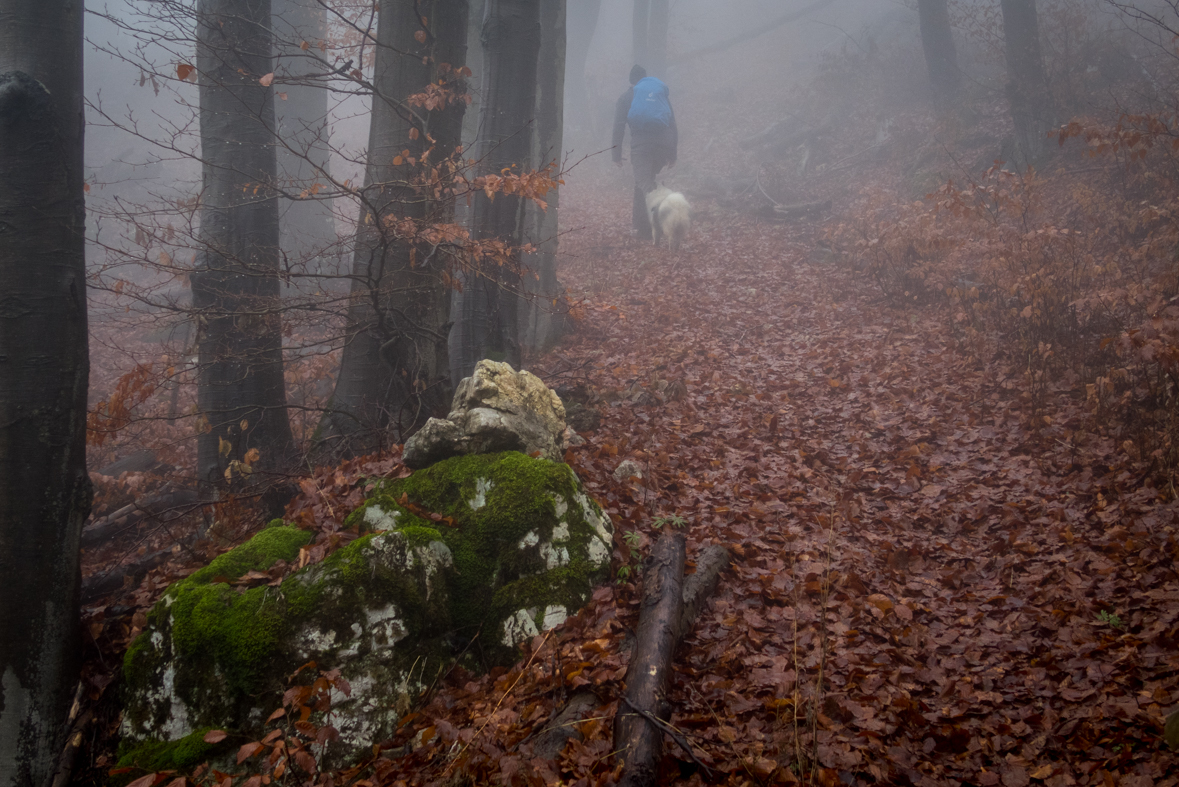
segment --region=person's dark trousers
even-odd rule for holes
[[[652,229],[646,206],[646,194],[656,187],[656,175],[673,160],[674,152],[664,139],[665,133],[632,133],[631,158],[635,181],[634,203],[632,213],[632,223],[640,238],[648,240],[652,239]]]

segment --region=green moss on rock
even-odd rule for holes
[[[266,716],[278,705],[289,674],[312,659],[325,668],[339,668],[352,687],[352,696],[333,699],[333,724],[341,731],[341,742],[332,746],[342,762],[392,733],[407,703],[480,631],[482,663],[511,663],[519,641],[558,624],[588,601],[594,584],[607,576],[612,535],[607,520],[568,466],[507,451],[501,454],[455,457],[401,479],[379,482],[363,505],[347,519],[361,531],[371,531],[314,565],[287,577],[280,586],[238,587],[230,582],[251,570],[264,571],[280,560],[294,561],[311,535],[278,522],[171,588],[148,615],[148,626],[127,651],[124,670],[128,692],[122,729],[129,741],[185,740],[195,728],[219,727],[249,735],[261,734]]]
[[[598,505],[581,493],[580,483],[568,465],[513,452],[454,457],[418,471],[406,478],[379,483],[366,503],[352,516],[373,521],[384,514],[368,513],[374,507],[383,512],[397,511],[395,527],[407,533],[436,534],[454,554],[455,571],[451,581],[451,618],[460,634],[468,636],[483,626],[483,646],[495,639],[493,661],[508,662],[515,656],[514,643],[504,645],[501,631],[504,618],[514,616],[522,607],[507,609],[518,598],[525,607],[543,610],[558,604],[573,613],[588,600],[593,584],[604,579],[610,552],[606,520]],[[424,521],[397,503],[404,497],[417,508],[436,513],[450,521],[437,524]]]
[[[197,730],[175,741],[163,741],[149,739],[133,745],[124,744],[120,747],[117,765],[121,767],[135,767],[151,772],[174,770],[182,773],[190,771],[198,765],[231,750],[233,744],[227,740],[217,744],[211,744],[204,741],[204,737],[213,727],[206,727]]]

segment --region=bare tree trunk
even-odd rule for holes
[[[444,253],[435,253],[397,229],[390,219],[449,220],[451,206],[433,201],[411,183],[431,138],[435,140],[430,160],[436,162],[451,154],[460,145],[465,105],[461,100],[433,113],[406,103],[406,98],[441,80],[460,94],[467,88],[455,70],[465,65],[468,6],[467,0],[383,0],[379,16],[374,105],[372,111],[362,219],[355,242],[352,292],[346,344],[330,413],[325,417],[319,437],[324,448],[343,455],[369,452],[406,437],[429,416],[448,406],[450,395],[446,328],[449,318],[450,292],[442,275],[447,266]],[[407,149],[415,162],[398,155]]]
[[[1001,0],[1008,76],[1007,94],[1014,124],[1020,167],[1026,167],[1041,159],[1046,151],[1047,133],[1055,126],[1055,115],[1051,103],[1039,40],[1038,17],[1035,0]]]
[[[935,105],[945,109],[957,101],[961,84],[961,77],[950,22],[947,0],[918,0],[918,11],[923,48],[933,90]]]
[[[487,0],[482,35],[484,55],[479,151],[481,171],[495,174],[506,168],[526,166],[531,159],[533,118],[536,102],[538,57],[541,45],[540,0]],[[520,368],[518,313],[520,277],[507,266],[494,268],[480,275],[467,277],[456,315],[451,344],[451,373],[453,383],[471,374],[478,359],[493,358]],[[480,192],[474,200],[471,218],[472,236],[478,239],[498,238],[515,247],[524,236],[525,202],[518,195],[498,194],[493,201]]]
[[[581,131],[592,125],[591,117],[594,110],[589,104],[589,97],[585,70],[589,52],[600,14],[601,0],[576,0],[567,6],[567,41],[566,60],[565,105],[572,126]]]
[[[65,740],[67,715],[78,678],[80,643],[78,624],[80,531],[91,504],[91,489],[85,466],[85,431],[88,360],[85,265],[84,258],[82,4],[57,0],[0,0],[0,239],[0,574],[4,579],[0,595],[0,785],[49,785]]]
[[[191,277],[194,310],[199,320],[198,408],[207,423],[198,438],[198,470],[202,483],[219,488],[231,461],[251,462],[250,449],[257,449],[261,459],[252,462],[255,468],[281,473],[290,470],[294,445],[285,405],[279,295],[279,246],[278,201],[273,190],[275,168],[273,90],[259,82],[272,72],[272,38],[270,30],[270,0],[198,0],[197,64],[199,83],[203,188],[200,217],[201,263]]]
[[[669,0],[649,0],[650,8],[647,33],[648,59],[649,63],[647,67],[649,73],[662,79],[666,77],[668,54]]]
[[[520,306],[521,341],[526,348],[544,351],[560,338],[562,326],[560,297],[563,291],[557,277],[559,190],[552,190],[547,197],[547,208],[543,210],[533,202],[525,202],[528,229],[525,239],[538,249],[523,260],[526,270],[523,289],[526,297]],[[541,5],[541,46],[538,58],[533,167],[538,169],[555,162],[558,170],[562,164],[566,34],[566,0],[549,0]]]
[[[294,289],[299,290],[299,277],[306,274],[315,277],[332,272],[327,260],[337,239],[331,201],[316,194],[316,183],[326,187],[330,153],[328,134],[328,92],[325,85],[316,83],[314,75],[324,72],[324,67],[306,54],[316,50],[327,35],[326,7],[317,0],[273,0],[276,82],[283,96],[275,103],[277,130],[281,141],[277,149],[278,186],[283,192],[295,198],[280,202],[280,242],[284,269],[293,275]],[[314,291],[319,281],[308,282],[310,291]]]
[[[649,27],[650,5],[651,0],[634,0],[633,5],[632,30],[632,50],[633,60],[635,64],[646,66],[650,54],[648,34]]]

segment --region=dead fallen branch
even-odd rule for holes
[[[774,205],[772,211],[773,217],[782,220],[793,220],[806,218],[828,212],[832,206],[832,200],[815,202],[801,203],[787,205]]]
[[[170,490],[150,495],[141,500],[136,501],[90,523],[82,530],[81,545],[87,547],[95,546],[111,539],[135,527],[142,521],[149,518],[170,521],[189,512],[198,502],[197,492],[190,490]]]
[[[685,544],[682,534],[666,534],[653,547],[643,579],[643,592],[637,636],[626,677],[627,689],[615,721],[614,746],[624,767],[620,787],[645,787],[657,784],[657,769],[661,755],[663,734],[668,734],[694,760],[703,767],[685,738],[667,723],[672,713],[668,697],[675,647],[691,628],[705,601],[714,590],[720,573],[728,565],[729,557],[725,548],[713,546],[703,552],[697,565],[697,572],[684,582]]]

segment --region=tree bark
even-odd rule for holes
[[[1038,16],[1035,0],[1001,0],[1008,77],[1007,94],[1013,120],[1020,167],[1027,167],[1041,159],[1047,148],[1047,134],[1055,125],[1055,115],[1051,103],[1039,39]]]
[[[206,423],[198,438],[198,473],[207,490],[224,488],[224,474],[232,460],[250,463],[249,451],[256,448],[261,456],[252,466],[267,472],[289,472],[295,447],[285,407],[279,293],[279,238],[278,201],[273,189],[276,173],[273,90],[259,82],[273,70],[270,0],[199,0],[197,7],[197,62],[199,91],[203,187],[200,216],[201,263],[191,277],[194,310],[198,318],[198,408]]]
[[[589,95],[585,72],[586,64],[600,14],[601,0],[576,0],[571,4],[567,4],[567,17],[565,105],[572,126],[578,129],[584,129],[592,126],[591,114],[595,109],[589,105]]]
[[[648,36],[650,13],[650,0],[633,0],[632,30],[632,54],[634,63],[642,65],[646,68],[650,53]]]
[[[317,184],[326,188],[329,169],[328,106],[326,85],[317,83],[315,76],[326,69],[306,53],[316,51],[327,35],[326,7],[317,0],[273,0],[272,14],[274,19],[276,84],[285,98],[275,102],[277,130],[280,141],[277,150],[278,187],[290,197],[280,203],[280,242],[284,270],[292,276],[292,289],[314,292],[322,282],[320,277],[334,273],[329,262],[337,239],[331,199],[315,193]],[[304,276],[312,277],[307,282],[299,281]]]
[[[669,0],[649,0],[650,4],[647,33],[648,61],[648,70],[651,75],[664,79],[666,76],[668,53]]]
[[[950,22],[947,0],[918,0],[918,11],[922,43],[936,106],[944,109],[957,101],[961,84],[961,77]]]
[[[524,256],[523,263],[526,271],[523,283],[524,299],[520,305],[521,342],[525,348],[541,351],[549,348],[560,338],[562,326],[560,297],[563,291],[557,277],[559,190],[555,189],[547,195],[545,210],[529,200],[525,205],[528,231],[525,240],[536,247],[536,252]],[[562,162],[566,36],[566,0],[549,0],[541,5],[541,46],[538,57],[535,131],[533,145],[532,167],[538,170],[554,162],[559,171]]]
[[[514,166],[517,173],[531,161],[534,110],[536,105],[538,56],[541,44],[540,0],[487,0],[482,35],[484,56],[479,148],[480,172],[491,174]],[[451,374],[453,384],[472,374],[475,364],[484,357],[505,361],[519,369],[520,355],[518,308],[521,276],[510,265],[492,266],[476,275],[466,275],[451,338]],[[477,239],[497,238],[512,246],[519,246],[524,234],[524,200],[516,195],[498,194],[493,201],[481,192],[475,196],[471,213],[472,236]]]
[[[466,91],[466,82],[454,71],[466,64],[467,0],[383,0],[379,15],[373,105],[361,222],[355,242],[352,289],[345,348],[331,412],[325,417],[319,437],[324,447],[341,456],[380,449],[388,440],[403,441],[417,426],[449,405],[450,394],[446,328],[449,318],[450,291],[443,276],[448,267],[444,252],[435,252],[392,224],[394,218],[418,222],[451,220],[451,205],[431,198],[413,183],[433,138],[429,161],[437,162],[453,153],[461,142],[465,102],[459,101],[433,112],[407,104],[406,99],[441,81],[460,94]],[[414,162],[400,155],[407,149]]]
[[[79,671],[79,536],[92,499],[85,463],[85,434],[88,357],[84,238],[85,224],[83,150],[83,4],[74,0],[0,0],[0,239],[0,575],[5,579],[0,592],[0,784],[42,787],[52,780],[67,731],[65,724]]]
[[[614,745],[623,764],[623,774],[619,787],[636,787],[656,784],[657,770],[662,748],[662,730],[627,706],[667,722],[672,710],[667,696],[671,687],[672,661],[679,633],[683,602],[682,586],[685,560],[685,542],[683,534],[665,534],[653,545],[644,574],[639,624],[626,678],[626,702],[620,709],[615,721]]]

